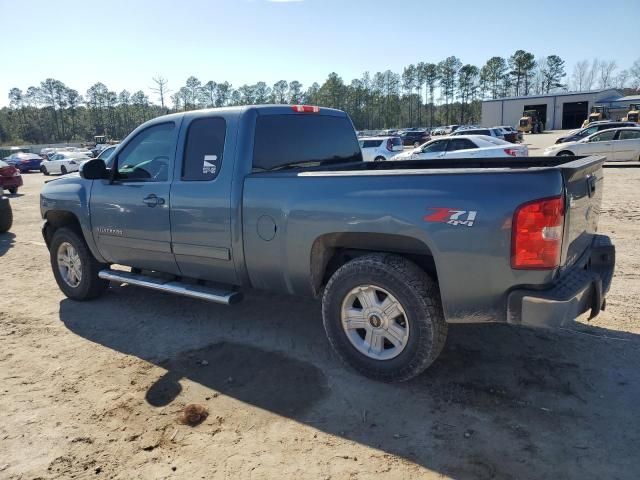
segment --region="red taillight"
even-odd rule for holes
[[[292,105],[292,110],[299,113],[319,113],[320,110],[318,106],[304,105]]]
[[[514,214],[512,228],[512,242],[511,265],[513,269],[552,269],[558,267],[560,262],[564,220],[564,200],[561,196],[535,201],[521,205]]]
[[[507,155],[514,156],[518,156],[518,151],[517,149],[509,148],[505,148],[504,151]]]

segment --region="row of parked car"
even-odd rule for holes
[[[32,171],[39,171],[45,175],[56,174],[65,174],[78,171],[80,164],[85,161],[94,157],[94,152],[88,149],[76,147],[61,147],[59,148],[45,148],[39,154],[23,152],[14,153],[0,160],[0,189],[6,189],[12,194],[16,194],[19,188],[23,185],[22,174]],[[116,144],[101,151],[98,156],[106,160],[115,149]]]
[[[606,156],[608,161],[640,161],[640,125],[633,122],[600,121],[591,123],[588,127],[573,131],[557,140],[555,144],[545,149],[543,153],[544,156],[568,156],[599,155]]]
[[[505,126],[486,128],[481,127],[452,125],[446,130],[442,127],[431,131],[415,129],[400,131],[394,134],[384,131],[374,136],[365,136],[359,135],[359,141],[365,161],[410,160],[444,158],[481,157],[507,157],[528,156],[528,147],[518,144],[522,139],[521,133],[517,132],[513,127]],[[404,152],[404,146],[413,146],[412,150]],[[449,133],[442,134],[442,130]]]

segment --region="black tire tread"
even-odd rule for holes
[[[322,308],[324,326],[329,340],[333,348],[338,354],[342,361],[367,377],[386,382],[399,382],[406,381],[420,374],[434,362],[441,352],[446,342],[448,326],[444,318],[439,291],[437,284],[426,272],[413,262],[399,255],[384,253],[373,253],[355,259],[345,264],[336,271],[327,284],[323,294]],[[333,284],[345,274],[380,272],[382,269],[404,283],[418,301],[420,306],[427,314],[431,321],[433,348],[428,345],[419,345],[417,355],[402,369],[391,374],[359,367],[350,362],[332,336],[328,327],[329,318],[327,296],[331,295]],[[424,331],[431,326],[424,322],[418,322],[419,328]]]
[[[8,231],[12,227],[13,217],[12,209],[9,203],[7,203],[7,207],[0,210],[0,233],[4,233]],[[1,196],[1,191],[0,194]]]
[[[50,257],[53,274],[60,288],[66,296],[75,300],[90,300],[99,297],[109,287],[109,282],[98,277],[98,272],[107,266],[97,261],[89,249],[84,239],[74,230],[62,227],[55,231],[51,240],[50,249]],[[57,252],[59,243],[65,238],[71,242],[78,252],[83,266],[83,283],[87,278],[89,283],[82,284],[74,290],[67,285],[59,276],[57,264]]]

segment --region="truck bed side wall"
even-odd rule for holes
[[[518,205],[532,200],[561,194],[563,186],[560,172],[553,170],[513,173],[463,173],[445,174],[429,173],[376,176],[355,173],[340,175],[325,174],[263,173],[250,175],[245,179],[243,202],[243,231],[246,266],[251,283],[255,288],[300,295],[312,295],[312,248],[324,236],[345,233],[396,235],[398,239],[398,251],[423,245],[423,253],[432,253],[435,263],[446,317],[449,322],[475,322],[492,321],[503,318],[506,293],[515,284],[541,285],[551,281],[553,271],[517,271],[510,268],[511,224],[513,213]],[[430,208],[444,208],[477,212],[472,226],[450,224],[443,222],[425,221],[425,217],[436,212]],[[273,221],[276,226],[274,239],[262,239],[258,230]],[[367,248],[355,243],[350,248]],[[313,255],[320,254],[317,247]]]

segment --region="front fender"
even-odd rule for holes
[[[46,183],[40,194],[40,201],[41,215],[44,221],[42,229],[47,245],[50,237],[50,233],[63,226],[79,228],[91,252],[98,261],[106,263],[106,261],[101,255],[94,240],[92,232],[89,204],[90,195],[93,182],[81,178],[77,175],[70,175]]]

